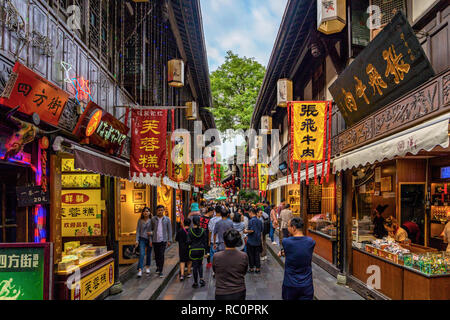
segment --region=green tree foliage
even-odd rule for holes
[[[210,74],[213,102],[213,106],[210,110],[214,116],[216,125],[218,130],[225,133],[227,129],[237,130],[241,129],[245,131],[249,128],[254,107],[256,103],[259,90],[262,84],[265,72],[265,68],[253,58],[241,57],[231,51],[228,51],[223,64],[215,71]]]
[[[256,192],[252,190],[242,190],[242,188],[239,192],[239,198],[242,200],[250,201],[251,202],[256,203],[260,201],[260,197],[257,192]]]

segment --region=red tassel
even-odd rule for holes
[[[444,194],[447,194],[447,184],[445,184],[444,187]]]
[[[314,162],[314,175],[315,185],[319,184],[318,183],[317,174],[317,164],[318,163]]]
[[[328,158],[327,175],[327,183],[329,182],[330,170],[331,149],[331,136],[332,118],[332,103],[330,100],[329,105],[329,119],[328,134],[329,138],[328,139]]]
[[[306,161],[306,166],[305,170],[306,178],[306,185],[309,185],[309,161]]]
[[[291,171],[292,184],[293,182],[294,184],[294,165],[292,153],[293,145],[293,124],[291,120],[292,104],[290,103],[289,102],[287,107],[288,115],[288,126],[290,126],[290,131],[291,137],[289,147],[289,160]],[[288,175],[287,176],[287,182],[289,182]]]
[[[325,173],[326,155],[326,151],[327,133],[328,133],[327,128],[327,120],[329,103],[327,101],[325,109],[324,122],[324,138],[323,143],[324,149],[323,154],[322,165],[321,184],[323,184],[325,179]]]
[[[171,111],[171,125],[172,135],[175,130],[175,119],[174,115],[175,111],[173,108]],[[171,174],[174,179],[175,176],[175,167],[172,162],[172,170]],[[169,143],[171,143],[172,149],[172,151],[174,147],[174,143],[171,139]],[[168,160],[168,161],[172,161],[171,156],[170,154]]]

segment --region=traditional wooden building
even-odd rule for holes
[[[443,226],[445,206],[445,186],[448,180],[439,173],[446,168],[448,156],[448,84],[449,60],[448,1],[333,1],[333,11],[328,5],[330,1],[301,1],[291,0],[287,5],[252,118],[252,127],[260,130],[264,118],[271,117],[272,129],[279,129],[281,149],[278,159],[280,166],[270,185],[269,199],[276,205],[283,201],[291,204],[294,212],[305,219],[305,232],[316,240],[314,261],[335,276],[345,276],[348,284],[363,294],[373,298],[412,299],[448,299],[448,275],[417,272],[417,266],[410,268],[367,252],[374,209],[379,205],[388,205],[382,217],[394,216],[404,228],[411,222],[418,225],[421,233],[408,248],[417,259],[423,259],[423,251],[437,257],[445,245],[439,236]],[[329,183],[322,186],[306,185],[304,168],[293,176],[300,175],[301,187],[290,179],[288,151],[290,143],[287,109],[279,106],[279,79],[289,79],[287,96],[292,95],[293,101],[332,100],[332,173]],[[358,119],[352,118],[352,103],[364,105],[364,93],[372,94],[373,86],[366,82],[366,88],[353,92],[353,100],[347,93],[352,86],[342,87],[344,77],[362,79],[367,70],[360,63],[369,56],[378,57],[384,63],[388,62],[390,49],[382,47],[377,39],[385,28],[401,18],[399,12],[403,13],[412,30],[410,39],[417,39],[418,47],[411,49],[404,31],[395,35],[406,51],[396,50],[396,57],[400,52],[405,61],[414,61],[423,53],[426,58],[422,64],[428,71],[420,72],[408,86],[394,82],[395,89],[384,95],[385,100],[371,107],[361,108]],[[371,274],[366,268],[372,264],[380,265],[383,271],[380,285],[375,291],[367,288],[367,280]],[[413,73],[419,63],[411,62],[407,73]],[[382,77],[387,69],[384,65],[379,71]],[[387,72],[385,82],[394,76]],[[370,6],[374,11],[370,14],[366,13]],[[384,42],[396,41],[393,36]],[[382,50],[386,50],[384,61]]]
[[[215,127],[213,115],[205,109],[212,105],[207,60],[199,1],[163,0],[147,2],[100,0],[1,0],[0,5],[0,89],[2,93],[0,132],[0,181],[0,242],[52,242],[54,246],[54,258],[56,274],[55,299],[93,299],[106,294],[113,283],[120,280],[119,266],[133,263],[137,260],[128,254],[127,246],[134,245],[134,234],[138,218],[143,205],[155,210],[157,203],[164,203],[175,230],[176,222],[176,197],[180,199],[186,211],[191,188],[190,180],[182,184],[154,186],[130,181],[129,170],[131,126],[130,108],[134,106],[185,106],[187,102],[194,101],[198,104],[197,117],[187,117],[187,109],[178,108],[169,119],[168,128],[194,130],[194,120],[202,122],[203,131]],[[82,287],[69,290],[64,282],[73,272],[73,268],[57,268],[63,254],[73,241],[107,248],[95,259],[87,260],[80,263],[82,277],[88,279],[104,271],[113,276],[108,283],[93,292],[86,292]],[[42,189],[43,182],[48,183],[47,201],[18,203],[16,187]],[[179,80],[183,85],[175,88],[169,84],[169,60],[180,59],[185,67]],[[102,114],[100,122],[104,130],[96,131],[93,138],[84,136],[84,121],[95,118],[94,114]],[[53,93],[54,103],[43,109],[32,106],[31,95],[45,101],[49,92]],[[15,101],[14,81],[16,76],[20,79],[39,79],[17,89],[20,99]],[[11,137],[18,132],[22,134],[17,151],[11,147]],[[93,219],[79,219],[84,215],[92,215]],[[23,135],[23,130],[29,130],[33,135]],[[11,114],[16,102],[20,107]],[[92,110],[91,118],[85,113]]]

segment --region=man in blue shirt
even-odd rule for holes
[[[224,242],[223,235],[226,231],[233,228],[233,222],[229,219],[229,215],[227,210],[222,208],[221,211],[221,220],[217,221],[214,227],[213,238],[214,248],[215,252],[217,252],[225,250],[225,246]]]
[[[303,235],[303,219],[295,217],[289,221],[288,230],[291,235],[291,237],[283,239],[282,244],[283,249],[279,252],[278,256],[285,256],[285,266],[284,279],[282,289],[282,300],[313,300],[314,294],[312,271],[312,258],[315,245],[315,241],[311,238]]]
[[[249,214],[250,218],[247,229],[243,232],[248,234],[247,247],[247,252],[249,260],[249,272],[260,273],[260,263],[261,241],[261,236],[263,229],[263,225],[261,221],[257,217],[257,209],[251,207]]]

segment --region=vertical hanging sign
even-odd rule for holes
[[[290,102],[289,107],[291,122],[291,141],[293,141],[293,146],[290,151],[292,179],[294,182],[294,163],[297,162],[300,169],[302,163],[306,163],[306,183],[309,184],[308,175],[309,163],[314,164],[314,175],[316,185],[317,183],[317,172],[316,168],[318,163],[322,162],[322,169],[325,166],[327,145],[330,149],[330,140],[327,141],[327,132],[331,132],[331,122],[327,122],[328,111],[331,107],[331,103],[327,101],[319,101],[315,102]],[[327,171],[329,171],[329,159],[328,161]],[[322,170],[322,178],[324,175],[324,170]]]
[[[176,134],[172,133],[173,138],[169,137],[169,147],[168,170],[169,176],[172,181],[178,182],[182,182],[186,181],[189,177],[190,171],[190,167],[188,162],[190,153],[190,148],[189,150],[190,143],[189,138],[189,134],[181,133]]]
[[[166,146],[167,124],[167,110],[135,110],[132,110],[132,134],[131,145],[130,168],[130,176],[138,178],[140,174],[149,176],[153,175],[158,176],[164,175],[166,163]]]
[[[267,164],[258,164],[259,186],[259,191],[264,195],[262,196],[266,196],[266,192],[268,183],[268,178],[269,168]]]
[[[202,162],[201,164],[195,164],[194,169],[194,185],[197,187],[204,187],[205,183],[205,165],[203,161]]]

